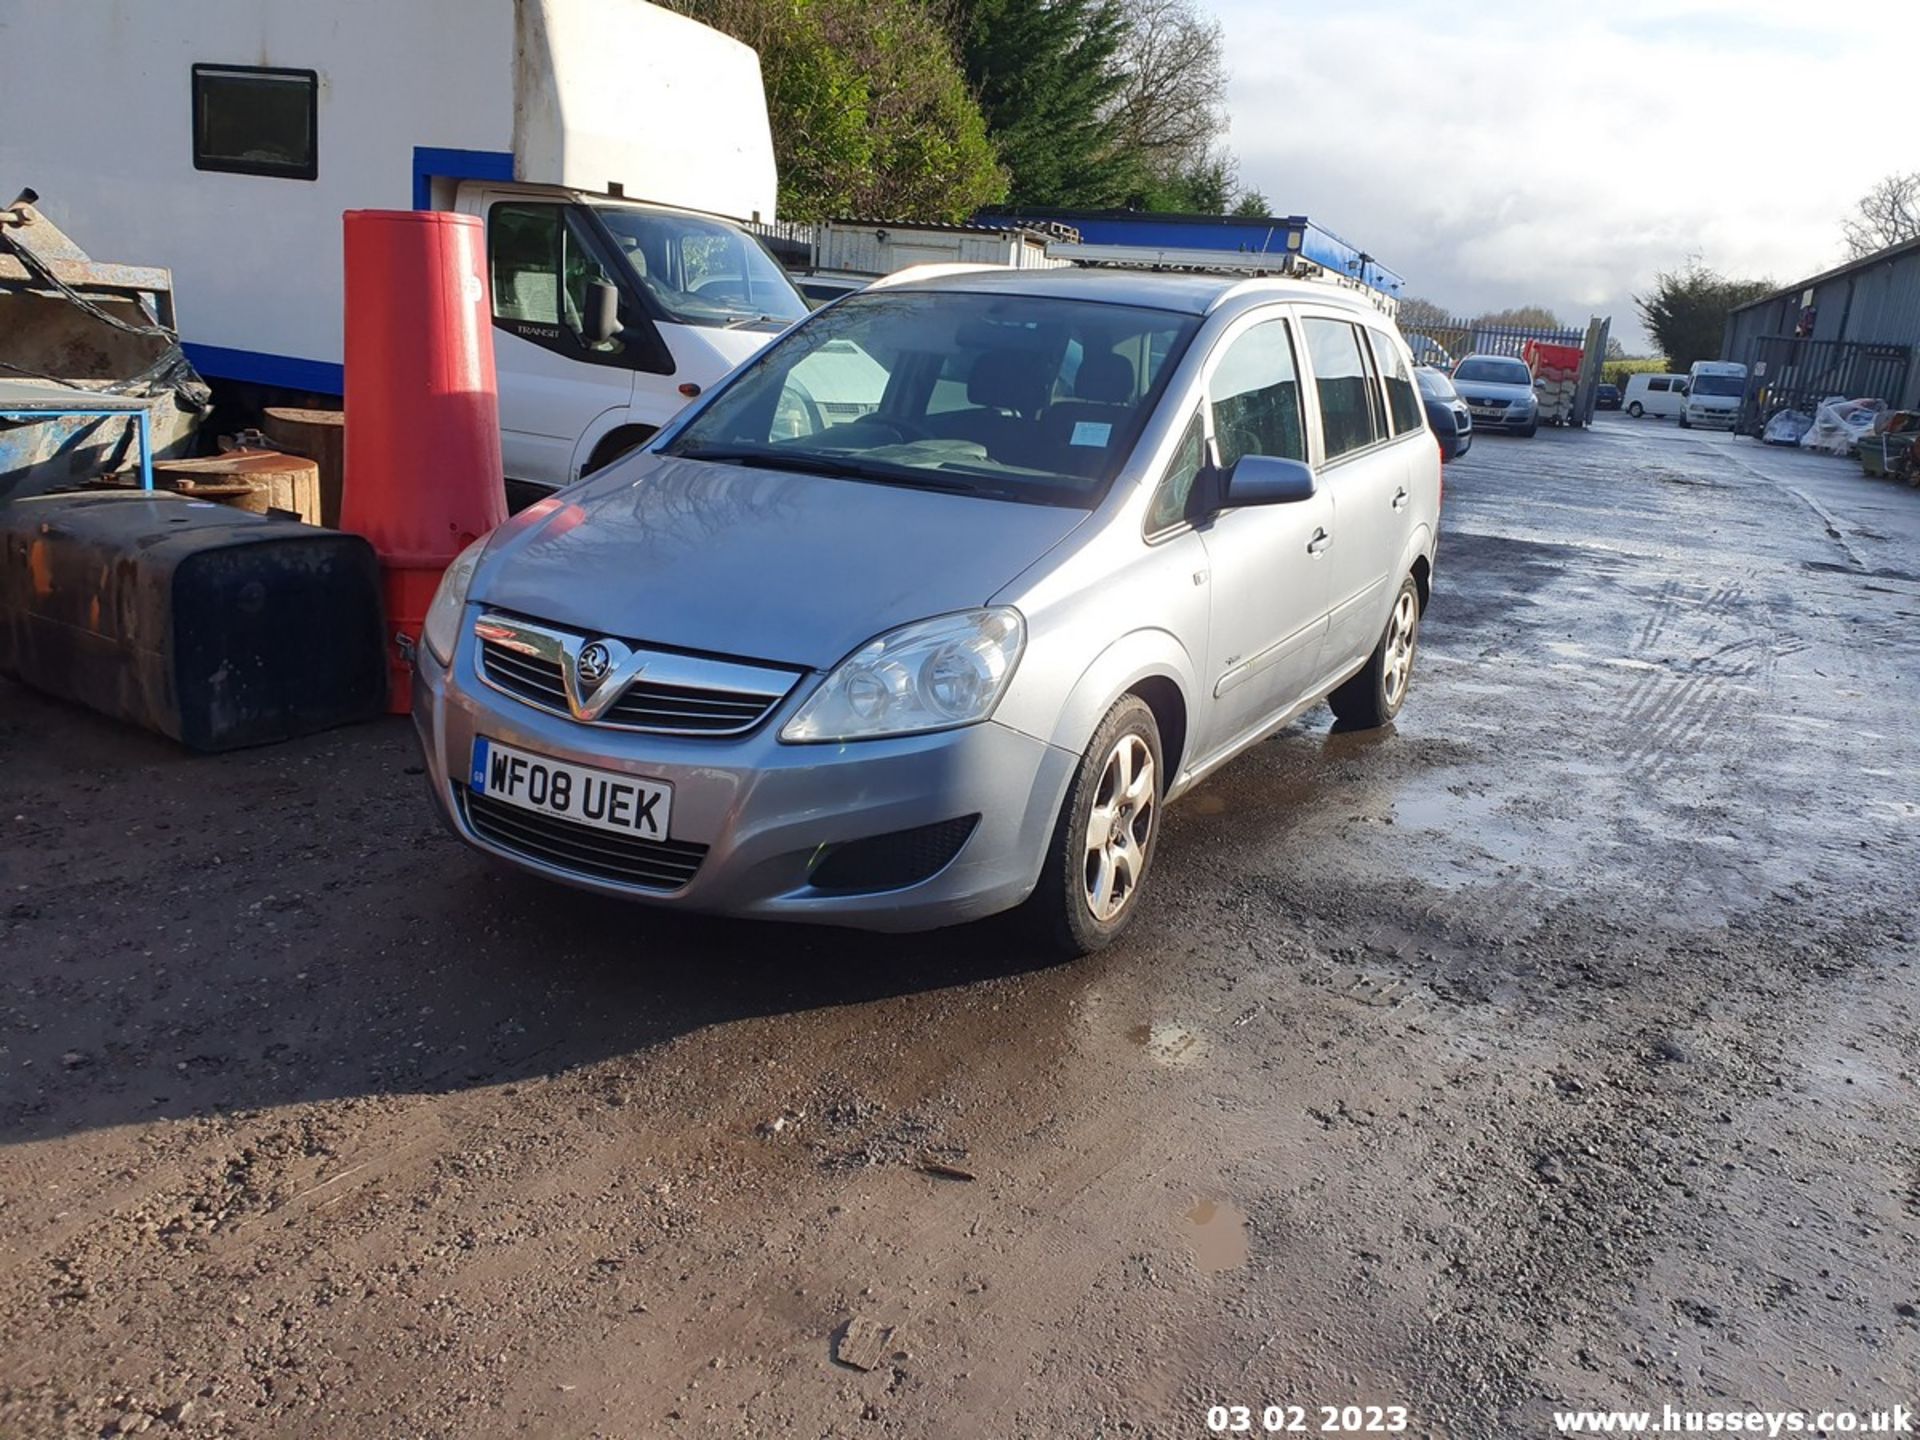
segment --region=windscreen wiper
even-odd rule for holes
[[[816,452],[793,452],[757,447],[703,447],[679,452],[686,458],[846,478],[853,478],[897,486],[960,494],[975,494],[979,487],[968,483],[900,468],[867,464],[853,458],[820,454]]]

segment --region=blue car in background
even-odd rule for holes
[[[1466,454],[1472,443],[1473,420],[1470,411],[1445,372],[1431,367],[1423,366],[1414,370],[1429,426],[1436,436],[1443,461],[1450,461]]]

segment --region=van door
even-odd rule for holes
[[[1332,504],[1324,492],[1300,503],[1243,507],[1220,512],[1201,528],[1212,585],[1207,661],[1212,710],[1194,753],[1214,752],[1306,697],[1319,672],[1330,590],[1326,559],[1333,519]],[[1309,455],[1293,326],[1286,315],[1265,310],[1223,339],[1212,362],[1206,386],[1206,418],[1215,462],[1226,468],[1249,453],[1307,460]]]
[[[490,194],[486,212],[504,469],[510,478],[553,487],[569,483],[579,439],[609,410],[626,411],[633,401],[634,373],[621,336],[596,345],[586,340],[582,327],[590,281],[615,278],[607,274],[585,229],[567,204]]]
[[[1349,672],[1372,651],[1385,624],[1409,530],[1409,472],[1406,446],[1395,438],[1373,355],[1361,332],[1363,327],[1345,316],[1307,314],[1301,321],[1320,415],[1323,454],[1319,468],[1323,490],[1333,503],[1332,544],[1327,556],[1331,587],[1330,619],[1321,672],[1330,679]]]

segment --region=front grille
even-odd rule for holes
[[[649,682],[644,675],[633,682],[602,718],[605,722],[658,730],[674,730],[713,733],[728,733],[747,730],[758,724],[781,698]]]
[[[953,860],[972,832],[980,816],[972,815],[934,824],[833,845],[813,868],[809,883],[816,889],[844,892],[894,890],[929,879]]]
[[[691,881],[705,858],[708,846],[681,841],[648,841],[540,814],[458,787],[463,813],[475,834],[503,850],[582,876],[663,892],[678,890]]]
[[[713,736],[741,735],[757,727],[784,699],[798,677],[796,672],[661,651],[646,651],[646,667],[599,717],[590,723],[661,733]],[[481,636],[480,670],[487,683],[525,702],[562,716],[572,716],[562,669],[580,638],[532,624],[489,616],[484,623],[497,632],[512,631],[515,644]]]
[[[559,663],[523,653],[492,641],[482,641],[482,664],[488,678],[508,692],[537,705],[567,714],[568,707]]]

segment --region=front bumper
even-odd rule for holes
[[[1731,409],[1717,409],[1713,410],[1689,410],[1684,413],[1690,426],[1698,428],[1708,428],[1733,429],[1737,422],[1739,411]]]
[[[1538,421],[1538,410],[1530,410],[1523,412],[1508,411],[1492,414],[1472,413],[1473,428],[1476,432],[1493,431],[1520,431],[1536,425]]]
[[[597,892],[700,912],[835,924],[882,931],[923,930],[976,919],[1020,903],[1037,882],[1060,803],[1079,757],[992,721],[936,734],[838,744],[786,745],[775,736],[812,684],[804,681],[752,734],[726,739],[642,734],[583,724],[515,699],[482,683],[475,670],[476,644],[468,624],[449,668],[422,646],[414,670],[412,711],[436,808],[453,833],[476,849],[532,873]],[[689,881],[669,892],[583,875],[481,837],[467,817],[464,788],[476,736],[552,758],[646,777],[672,785],[671,840],[708,847]],[[980,819],[955,857],[932,876],[901,888],[854,892],[816,890],[808,876],[828,846],[978,815]]]

